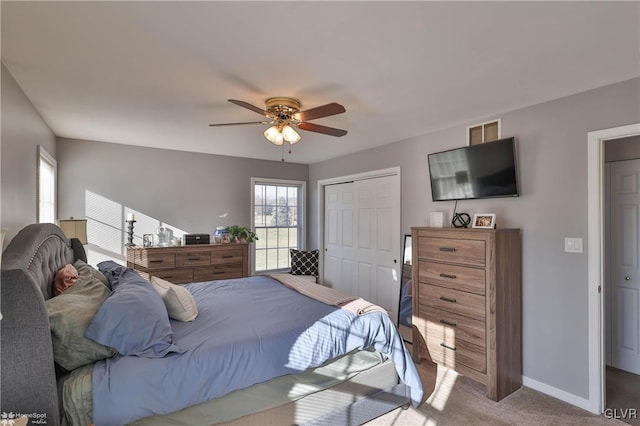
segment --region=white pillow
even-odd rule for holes
[[[187,289],[152,275],[150,282],[159,294],[164,302],[170,318],[180,321],[185,322],[193,321],[197,316],[198,312],[195,300],[191,294]]]

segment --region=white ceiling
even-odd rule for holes
[[[285,159],[289,162],[312,163],[423,134],[434,130],[479,120],[507,111],[640,76],[640,2],[106,2],[1,2],[1,34],[2,61],[56,135],[63,137],[273,160],[280,160],[281,150],[264,140],[261,125],[212,128],[209,123],[261,120],[259,115],[225,101],[229,98],[243,100],[263,108],[267,96],[291,96],[301,100],[304,110],[335,101],[346,106],[347,113],[312,121],[350,131],[342,139],[301,131],[302,140]]]

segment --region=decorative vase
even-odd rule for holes
[[[225,242],[225,236],[227,237],[226,239],[229,240],[229,234],[226,227],[222,226],[217,226],[213,234],[215,243],[221,243]]]

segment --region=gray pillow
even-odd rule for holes
[[[79,278],[75,284],[60,295],[46,301],[51,329],[55,361],[63,368],[70,371],[81,366],[115,355],[116,351],[111,348],[97,343],[85,337],[84,333],[97,312],[110,293],[109,288],[103,284],[92,271],[92,267],[86,264],[80,265],[76,262],[75,266],[78,271]]]
[[[193,321],[197,316],[198,312],[195,300],[189,291],[185,288],[160,278],[153,276],[150,281],[153,286],[161,297],[167,310],[169,317],[175,320],[186,322]]]
[[[166,307],[155,289],[135,271],[112,261],[106,261],[98,264],[99,270],[105,274],[114,291],[104,302],[91,322],[85,333],[86,337],[99,343],[115,349],[123,356],[136,356],[150,358],[160,358],[171,352],[184,352],[175,345],[171,326]]]

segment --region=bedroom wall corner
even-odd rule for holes
[[[0,227],[8,229],[4,242],[5,247],[17,233],[25,226],[36,221],[36,195],[37,147],[41,144],[49,154],[56,158],[56,140],[55,135],[15,80],[3,63],[1,69],[1,102],[2,118],[1,122],[0,169],[1,190],[0,215]]]

